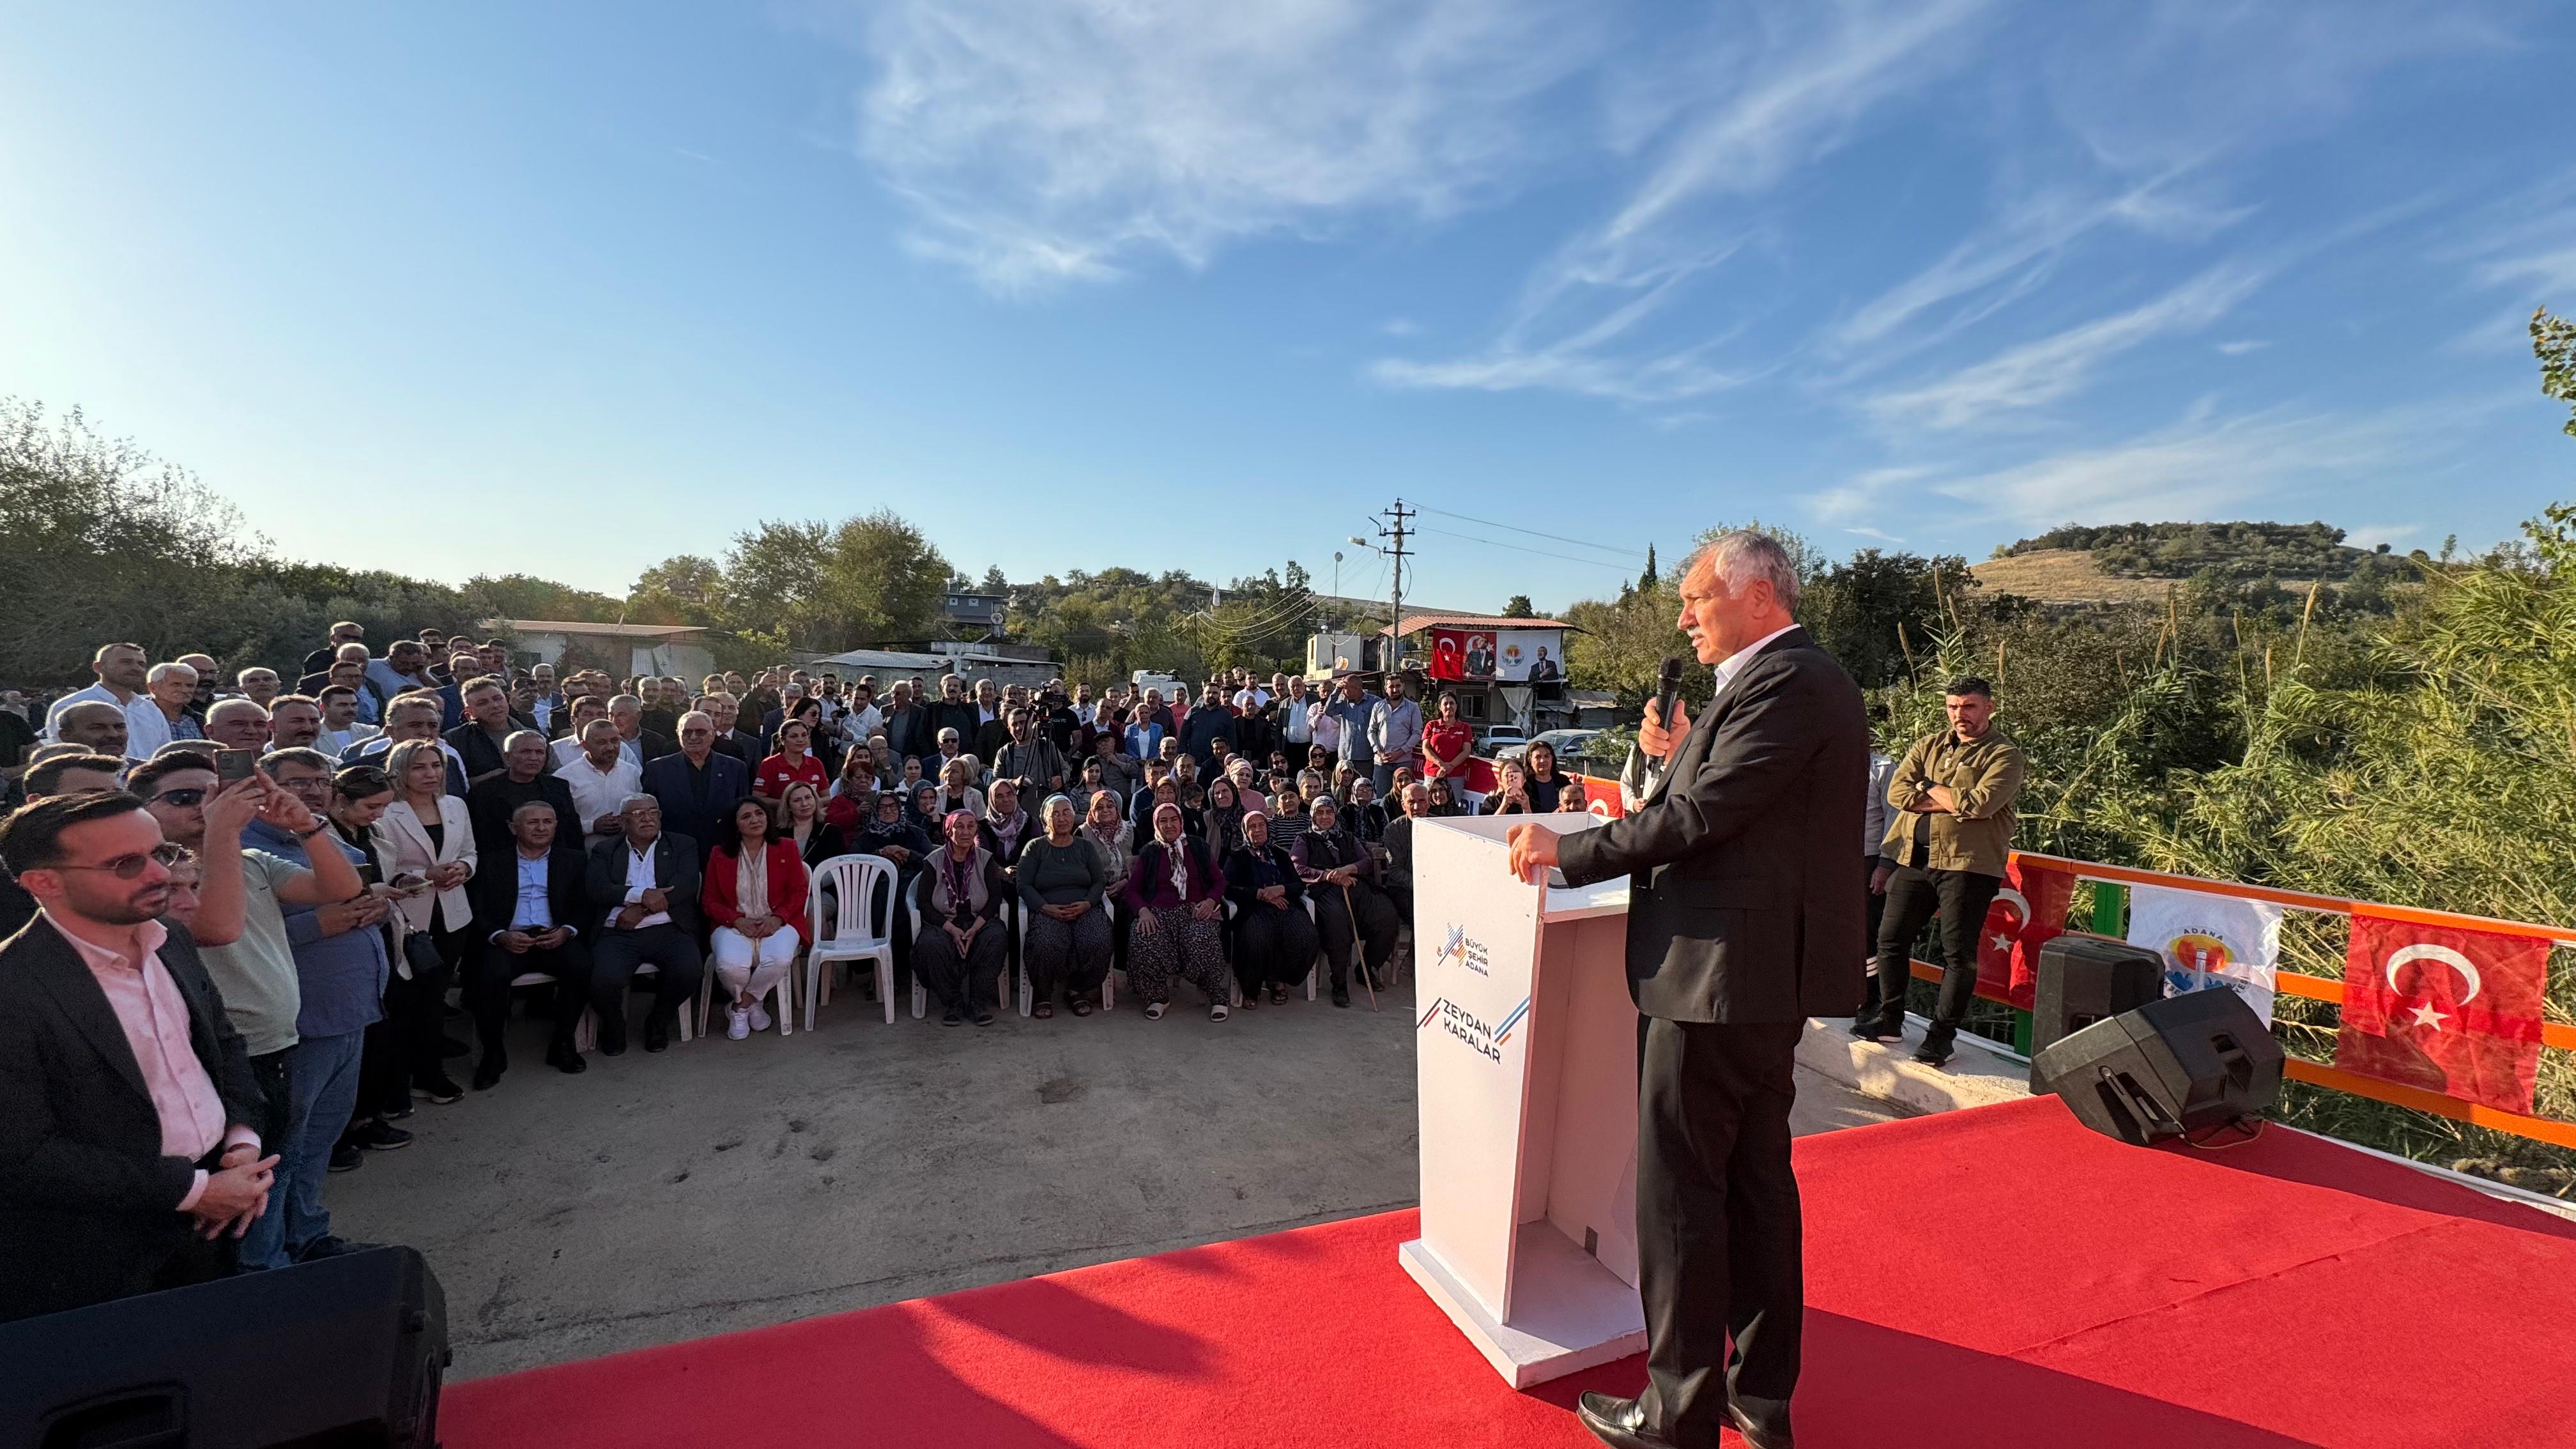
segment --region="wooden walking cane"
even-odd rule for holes
[[[1354,939],[1354,949],[1360,956],[1359,973],[1370,998],[1373,1013],[1379,1010],[1371,972],[1366,964],[1364,946],[1359,933],[1359,925],[1348,882],[1342,882],[1340,886],[1345,899],[1346,917],[1351,921]]]

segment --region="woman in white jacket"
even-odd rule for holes
[[[447,761],[439,740],[407,740],[388,751],[385,767],[396,798],[371,829],[378,854],[403,920],[406,947],[395,968],[411,977],[403,1018],[391,1023],[404,1054],[414,1094],[445,1105],[463,1096],[444,1068],[443,1002],[470,942],[472,911],[465,885],[477,866],[477,852],[464,800],[445,793]]]

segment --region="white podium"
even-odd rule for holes
[[[1587,814],[1421,819],[1414,837],[1422,1237],[1399,1248],[1402,1265],[1513,1387],[1521,1388],[1643,1351],[1646,1331],[1635,1287],[1636,1015],[1624,974],[1627,878],[1578,889],[1543,890],[1508,875],[1506,832],[1526,822],[1569,833],[1601,823]]]

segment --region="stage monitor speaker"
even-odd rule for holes
[[[450,1355],[443,1293],[423,1258],[410,1248],[388,1247],[0,1324],[0,1445],[48,1449],[355,1449],[378,1446],[434,1449],[440,1386]]]
[[[2033,1056],[2033,1089],[2059,1095],[2081,1122],[2097,1131],[2139,1145],[2255,1117],[2277,1101],[2285,1056],[2263,1021],[2234,990],[2221,987],[2161,999],[2074,1032]]]
[[[2107,937],[2070,932],[2047,940],[2038,952],[2030,1050],[2034,1055],[2074,1031],[2158,1000],[2163,995],[2162,958],[2158,953]]]

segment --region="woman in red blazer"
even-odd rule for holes
[[[718,982],[730,993],[727,1036],[739,1040],[772,1024],[760,998],[779,989],[782,1034],[790,995],[782,986],[800,946],[800,928],[807,919],[808,871],[794,842],[776,832],[769,808],[754,796],[738,803],[732,818],[735,839],[716,845],[705,868],[700,905],[712,925],[711,952]]]

